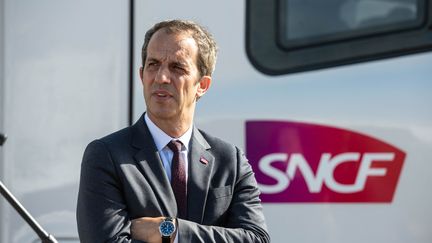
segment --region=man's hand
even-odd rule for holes
[[[161,235],[159,231],[159,227],[160,223],[164,220],[164,217],[143,217],[130,221],[132,222],[131,227],[131,234],[133,239],[135,239],[150,243],[162,243],[162,239]],[[175,237],[176,232],[172,235],[171,239],[171,243]]]

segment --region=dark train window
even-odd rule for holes
[[[432,41],[431,0],[302,0],[248,0],[246,11],[247,20],[246,27],[246,48],[249,58],[257,69],[267,74],[276,75],[328,67],[383,58],[401,55],[428,50],[432,48]]]

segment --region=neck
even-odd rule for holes
[[[154,117],[151,113],[148,113],[148,116],[151,121],[158,127],[168,135],[174,138],[177,138],[181,136],[186,133],[186,132],[192,125],[192,119],[183,118],[177,119],[163,119]]]

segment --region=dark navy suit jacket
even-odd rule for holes
[[[80,239],[82,243],[113,242],[142,242],[131,239],[130,232],[131,219],[142,217],[177,216],[177,211],[175,198],[152,137],[142,116],[134,125],[92,142],[87,147],[83,155],[77,210],[77,220]],[[190,143],[188,181],[187,218],[178,220],[179,243],[202,242],[227,242],[231,243],[246,242],[270,242],[265,223],[256,180],[249,164],[243,153],[236,147],[194,128]]]

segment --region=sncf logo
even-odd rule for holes
[[[393,198],[405,156],[405,153],[393,146],[368,136],[346,130],[331,127],[292,122],[254,121],[246,121],[246,146],[247,154],[254,171],[262,193],[261,198],[263,202],[279,203],[284,202],[391,202]]]

